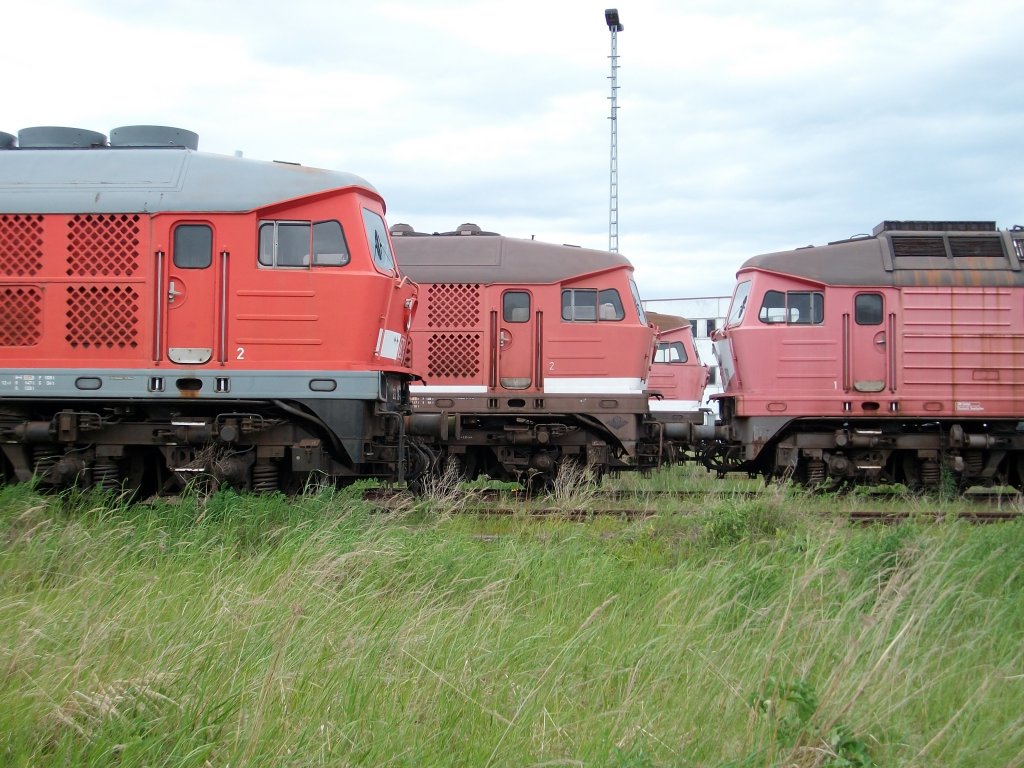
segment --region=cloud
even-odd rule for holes
[[[608,244],[609,160],[609,36],[601,7],[582,0],[510,4],[497,0],[355,3],[175,0],[156,5],[123,0],[41,0],[5,9],[7,35],[0,62],[7,74],[2,131],[40,124],[74,125],[106,131],[120,124],[163,123],[198,131],[201,149],[349,170],[364,176],[386,196],[391,222],[406,221],[424,231],[445,231],[467,220],[506,234],[602,248]],[[620,249],[634,262],[641,291],[648,298],[729,293],[737,267],[750,255],[863,233],[885,218],[973,218],[1022,224],[1021,141],[1024,130],[1024,88],[1018,30],[1022,0],[977,0],[970,4],[875,0],[855,4],[826,0],[765,0],[724,6],[711,0],[638,0],[619,7],[626,30],[619,36],[618,191]]]

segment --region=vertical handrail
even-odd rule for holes
[[[163,271],[165,254],[163,250],[157,250],[155,254],[156,258],[156,284],[154,330],[154,338],[153,359],[155,363],[159,363],[162,359],[163,312],[165,298],[163,283]]]
[[[852,366],[851,355],[850,332],[850,314],[845,312],[842,316],[842,377],[844,393],[849,393],[851,389]]]
[[[229,254],[228,250],[222,250],[221,255],[220,288],[220,305],[219,309],[220,315],[219,342],[220,349],[218,355],[219,362],[223,365],[227,360],[227,312],[228,278],[227,274],[228,270]]]
[[[493,310],[490,313],[490,346],[489,355],[490,359],[489,372],[489,386],[492,390],[497,388],[498,347],[498,330],[497,311]]]
[[[895,313],[890,313],[888,317],[888,352],[887,356],[888,364],[888,369],[887,373],[889,385],[889,389],[891,393],[896,393],[896,366],[897,362],[896,353],[896,317]]]
[[[539,310],[535,314],[535,385],[539,392],[543,392],[544,377],[543,366],[543,312]]]

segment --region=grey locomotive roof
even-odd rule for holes
[[[172,211],[201,212],[237,212],[253,210],[280,201],[353,185],[376,192],[364,179],[348,173],[200,152],[184,148],[107,147],[83,149],[5,149],[0,152],[0,213],[126,213]]]
[[[825,245],[759,255],[747,260],[740,269],[757,268],[801,277],[824,284],[859,286],[949,286],[1024,285],[1024,272],[1021,268],[1021,260],[1024,256],[1024,230],[1000,231],[994,227],[964,226],[979,223],[886,222],[876,227],[874,236],[862,236]]]
[[[394,236],[394,231],[403,229],[401,224],[391,228],[396,256],[403,272],[419,283],[552,283],[605,269],[632,266],[626,257],[610,252],[502,236],[491,233],[466,235],[452,233],[428,235],[410,233]]]
[[[689,326],[689,320],[683,317],[679,316],[664,314],[649,310],[645,310],[646,318],[655,325],[660,332],[664,332],[678,329],[684,327]]]

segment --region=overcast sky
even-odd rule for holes
[[[642,295],[651,299],[729,294],[737,267],[749,256],[868,232],[882,219],[939,218],[996,220],[1002,228],[1024,223],[1024,36],[1024,0],[709,1],[667,0],[504,2],[497,0],[268,0],[227,1],[40,0],[7,4],[2,13],[0,132],[38,125],[67,125],[107,132],[123,124],[166,124],[197,131],[201,150],[352,171],[366,178],[385,196],[389,223],[405,222],[422,231],[448,231],[467,221],[506,235],[608,248],[610,38],[603,9],[616,4],[625,30],[619,34],[619,250],[633,261]]]

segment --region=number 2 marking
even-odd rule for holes
[[[555,361],[550,361],[549,364],[549,371],[554,371],[555,369]]]
[[[244,347],[239,346],[237,349],[237,355],[236,360],[245,360],[245,352]]]

